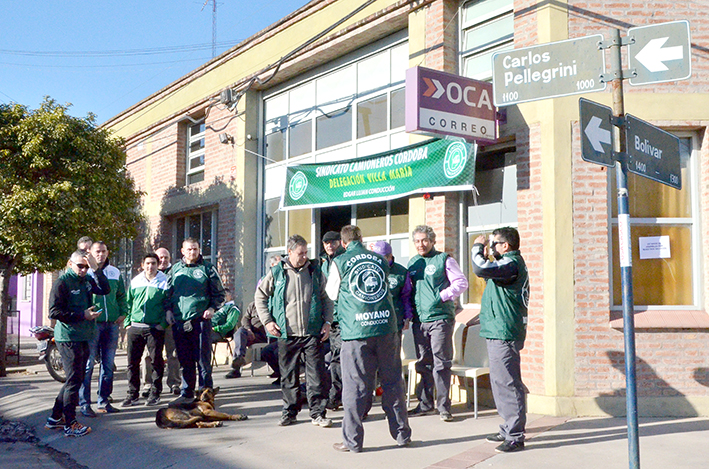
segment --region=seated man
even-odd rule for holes
[[[256,343],[268,343],[268,338],[265,329],[261,322],[257,313],[255,303],[251,302],[248,306],[244,314],[241,319],[241,326],[234,334],[234,346],[232,364],[232,369],[225,377],[229,379],[241,377],[241,368],[245,363],[246,348]],[[279,381],[280,377],[277,352],[277,342],[273,342],[263,349],[261,355],[262,359],[267,362],[270,367],[275,372],[270,376],[277,378],[275,385]]]
[[[242,314],[238,307],[234,304],[233,297],[229,289],[224,288],[226,303],[217,311],[211,319],[212,331],[212,342],[216,342],[220,340],[231,338]]]

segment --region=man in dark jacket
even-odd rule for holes
[[[75,437],[84,436],[92,430],[76,421],[76,409],[79,399],[79,390],[82,384],[89,355],[89,342],[97,334],[95,320],[101,314],[93,303],[93,294],[106,295],[110,293],[110,286],[106,277],[94,258],[90,254],[83,251],[75,251],[70,257],[67,271],[54,283],[49,300],[49,319],[56,319],[55,339],[66,374],[66,380],[55,401],[51,416],[47,420],[45,427],[49,429],[63,428],[65,436]],[[86,276],[90,267],[94,270],[94,277]]]
[[[250,302],[241,318],[241,325],[234,334],[234,347],[232,363],[232,369],[225,377],[229,379],[241,377],[241,373],[240,368],[245,365],[246,348],[257,343],[268,343],[268,338],[265,329],[259,318],[256,308],[255,302]],[[274,341],[261,350],[261,358],[266,361],[273,371],[272,377],[279,379],[273,384],[278,384],[280,377],[278,362],[277,347],[277,342]]]
[[[476,275],[487,280],[481,303],[480,321],[481,325],[480,336],[486,339],[490,365],[490,378],[493,395],[498,412],[505,422],[500,427],[500,432],[487,437],[488,441],[501,443],[495,450],[499,452],[512,452],[524,449],[524,437],[526,418],[524,387],[521,376],[520,352],[523,348],[526,335],[529,288],[527,268],[519,250],[520,240],[519,234],[515,228],[507,227],[494,230],[490,249],[485,246],[486,238],[478,235],[472,249],[472,268]],[[488,259],[491,254],[495,260]]]
[[[195,397],[194,393],[197,382],[197,363],[199,362],[201,387],[213,387],[211,360],[211,346],[212,330],[210,321],[215,312],[222,304],[225,297],[223,284],[215,268],[202,258],[199,241],[193,238],[186,238],[183,242],[181,251],[183,258],[172,266],[167,275],[171,285],[171,309],[166,312],[168,323],[174,323],[173,330],[177,353],[182,372],[181,395],[171,405],[187,404],[193,402]]]
[[[327,408],[332,410],[336,410],[341,406],[342,390],[342,382],[340,356],[342,341],[336,312],[334,312],[329,338],[330,350],[330,387]],[[329,231],[322,237],[323,251],[320,258],[322,272],[327,277],[335,258],[346,251],[342,246],[340,232]]]

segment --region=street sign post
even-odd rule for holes
[[[613,128],[611,123],[612,109],[608,107],[580,97],[579,102],[580,121],[582,134],[581,139],[582,159],[589,162],[611,167],[615,167],[615,161],[613,157],[612,132]]]
[[[680,143],[679,138],[630,114],[626,114],[626,150],[629,156],[628,169],[631,172],[670,186],[677,189],[681,189]]]
[[[603,41],[603,35],[600,34],[500,52],[493,55],[493,84],[494,104],[499,107],[536,100],[605,90],[607,84],[600,82],[600,75],[605,71],[605,58],[603,50],[599,48],[599,43]]]
[[[632,39],[628,46],[628,57],[629,67],[636,70],[637,75],[629,79],[630,85],[638,85],[680,80],[691,77],[691,49],[689,21],[684,20],[679,21],[629,28],[628,37]]]

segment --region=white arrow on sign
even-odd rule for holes
[[[667,71],[668,67],[662,62],[674,60],[679,60],[683,58],[683,50],[682,46],[678,46],[661,48],[670,37],[663,37],[650,40],[641,51],[636,54],[635,58],[651,72],[656,72]]]
[[[602,146],[602,143],[611,144],[611,134],[610,130],[599,128],[602,121],[599,117],[593,116],[590,120],[584,131],[595,151],[603,154],[605,151]]]
[[[424,82],[427,84],[428,88],[422,95],[427,97],[432,96],[434,100],[440,98],[444,94],[446,90],[443,86],[439,80],[434,79],[430,79],[426,77],[423,77]]]

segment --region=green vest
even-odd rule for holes
[[[401,292],[406,281],[407,269],[398,263],[393,263],[390,267],[388,282],[389,291],[391,295],[393,305],[397,315],[397,324],[399,332],[403,329],[404,319],[404,308],[403,301],[401,297]]]
[[[269,304],[273,318],[280,330],[281,335],[280,338],[287,339],[287,333],[285,307],[285,299],[287,283],[287,276],[283,267],[284,260],[270,268],[274,279],[274,292]],[[308,268],[312,278],[312,290],[309,315],[308,320],[307,334],[313,336],[319,336],[324,322],[322,314],[322,307],[320,297],[320,290],[321,272],[318,263],[311,260]]]
[[[484,338],[503,340],[525,340],[526,336],[529,289],[528,274],[526,265],[519,251],[510,251],[502,256],[512,258],[518,267],[518,274],[512,283],[506,283],[498,280],[488,279],[482,296],[480,318],[481,325],[480,336]]]
[[[352,241],[347,247],[345,252],[334,259],[336,265],[340,274],[341,281],[338,295],[337,308],[342,340],[356,340],[388,334],[396,331],[396,316],[388,290],[387,279],[389,272],[388,262],[380,255],[367,250],[360,241]]]
[[[426,257],[417,255],[410,260],[408,267],[408,271],[411,277],[416,314],[415,319],[423,323],[444,319],[455,319],[455,303],[451,300],[445,302],[441,301],[440,292],[450,286],[444,266],[449,255],[432,249]]]

